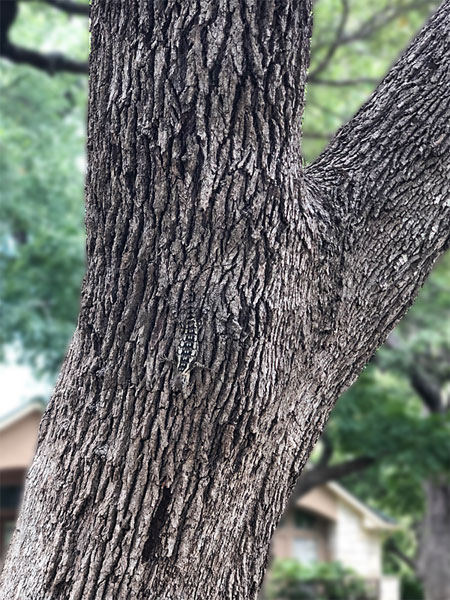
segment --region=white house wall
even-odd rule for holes
[[[379,532],[365,529],[362,521],[363,517],[344,503],[338,502],[338,517],[335,528],[333,538],[333,549],[334,559],[339,561],[344,565],[353,569],[362,576],[368,578],[377,578],[381,576],[382,569],[381,556],[381,536]]]
[[[379,600],[399,600],[400,596],[400,581],[398,577],[394,576],[383,576],[380,581],[380,585]]]

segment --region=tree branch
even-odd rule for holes
[[[63,71],[73,73],[88,74],[88,63],[78,61],[71,59],[60,53],[49,53],[45,54],[8,43],[1,45],[0,55],[16,63],[20,63],[27,64],[45,71],[50,74]]]
[[[336,118],[337,119],[341,122],[345,122],[346,118],[346,115],[342,112],[337,111],[327,106],[320,103],[315,100],[311,100],[310,102],[310,106],[316,107],[324,113]],[[348,120],[348,116],[347,114],[347,118]]]
[[[326,69],[337,49],[341,44],[341,39],[347,22],[349,11],[349,7],[348,0],[341,0],[341,4],[342,8],[340,20],[335,34],[333,42],[329,45],[324,57],[315,68],[311,72],[309,76],[310,78],[314,78],[324,70]]]
[[[334,448],[330,438],[325,431],[321,436],[320,440],[323,446],[322,454],[321,455],[317,467],[322,468],[329,464],[330,461],[333,454]]]
[[[409,378],[411,385],[431,413],[440,413],[446,409],[443,405],[441,391],[438,385],[431,380],[417,365],[418,361],[416,356],[412,364],[409,368]],[[385,344],[391,349],[398,352],[402,352],[402,345],[397,335],[393,332],[388,337]]]
[[[370,17],[358,30],[341,37],[341,44],[348,44],[358,40],[370,38],[372,36],[391,22],[407,12],[427,7],[429,8],[430,4],[429,0],[420,0],[406,5],[402,5],[394,7],[387,7],[387,9]]]
[[[367,84],[375,85],[379,83],[379,79],[375,78],[370,78],[364,77],[345,80],[330,80],[318,78],[314,76],[310,75],[308,78],[308,83],[310,84],[326,86],[335,87],[342,87]]]
[[[413,367],[410,370],[410,380],[413,388],[421,398],[431,413],[439,413],[443,411],[441,393],[439,387],[436,385],[427,377],[421,372],[419,368]]]
[[[342,9],[341,18],[332,42],[324,41],[313,45],[312,55],[322,49],[327,48],[324,58],[319,63],[309,74],[308,81],[314,84],[336,86],[342,85],[369,84],[377,84],[379,80],[370,78],[364,78],[353,80],[343,83],[332,81],[326,81],[319,80],[317,76],[325,70],[330,63],[332,58],[340,46],[347,45],[357,40],[367,39],[371,37],[401,15],[411,11],[431,6],[429,0],[419,0],[410,4],[393,7],[388,7],[384,10],[373,15],[362,24],[356,31],[345,34],[344,32],[348,20],[349,8],[347,0],[341,0],[342,4]]]
[[[303,138],[314,139],[328,141],[332,138],[333,134],[332,133],[326,134],[328,133],[324,133],[309,131],[304,131],[302,135]]]
[[[450,205],[448,201],[448,169],[450,165],[450,141],[448,115],[450,109],[448,56],[450,52],[450,3],[446,0],[360,110],[336,135],[318,159],[304,170],[313,202],[320,202],[333,224],[327,239],[329,251],[329,270],[341,273],[334,289],[339,289],[336,312],[333,317],[333,327],[337,348],[345,345],[349,364],[364,351],[371,354],[386,338],[415,297],[437,258],[450,244]],[[370,335],[357,338],[361,323]]]
[[[335,44],[337,41],[337,46],[346,45],[359,40],[368,39],[391,22],[404,14],[414,10],[418,10],[423,8],[430,7],[430,0],[420,0],[406,5],[402,5],[394,7],[388,7],[384,10],[374,14],[361,25],[358,29],[345,35],[342,33],[338,40],[335,39]],[[328,46],[329,42],[324,41],[319,43],[314,44],[313,53]]]
[[[74,60],[58,52],[54,52],[45,54],[19,46],[10,42],[8,35],[11,27],[17,16],[17,2],[0,2],[0,56],[8,59],[16,63],[22,63],[27,64],[52,74],[61,71],[86,74],[88,71],[88,64],[80,61]]]
[[[287,508],[292,507],[298,498],[304,495],[314,488],[332,480],[338,480],[344,477],[366,469],[374,464],[375,460],[373,457],[359,457],[334,465],[317,465],[308,471],[304,471],[298,480],[296,485],[291,495]]]
[[[394,540],[391,537],[387,542],[385,547],[387,551],[394,555],[404,563],[415,572],[417,571],[417,566],[414,560],[405,554],[398,546]]]
[[[69,14],[80,15],[85,16],[89,16],[90,6],[86,4],[82,4],[69,0],[38,0],[53,7],[63,11]]]

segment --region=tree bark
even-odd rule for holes
[[[425,506],[424,517],[418,528],[418,547],[416,565],[416,571],[423,584],[426,600],[445,600],[450,597],[450,485],[446,471],[423,483]],[[448,406],[444,399],[445,395],[437,380],[417,367],[412,367],[411,372],[411,384],[422,400],[427,414],[444,414],[448,410]]]
[[[431,480],[424,483],[426,512],[419,534],[419,540],[418,573],[424,586],[426,600],[447,600],[450,596],[450,487],[445,476],[440,480]]]
[[[2,577],[1,599],[255,599],[263,577],[270,539],[296,480],[339,394],[348,386],[411,303],[434,261],[448,243],[448,107],[449,3],[445,3],[369,101],[312,167],[302,172],[299,143],[311,24],[311,2],[205,1],[191,3],[96,0],[91,7],[92,44],[88,130],[87,225],[88,268],[83,285],[78,326],[41,428],[37,453],[29,473],[20,517]]]

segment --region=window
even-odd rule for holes
[[[2,526],[2,548],[6,551],[9,546],[10,541],[15,528],[15,524],[16,524],[15,520],[4,520]]]
[[[312,514],[305,511],[299,510],[295,510],[294,515],[294,523],[296,528],[305,529],[314,529],[317,523],[317,518]]]
[[[17,509],[19,505],[21,500],[22,490],[22,486],[14,486],[0,486],[0,509]]]
[[[293,541],[293,557],[301,563],[304,564],[310,564],[316,561],[318,561],[319,557],[318,548],[316,540],[309,538],[295,538]]]

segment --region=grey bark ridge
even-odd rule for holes
[[[311,2],[200,1],[196,3],[95,0],[92,4],[86,212],[88,266],[82,289],[79,322],[41,428],[36,456],[28,476],[21,514],[2,576],[1,600],[85,599],[255,599],[263,578],[270,539],[296,481],[336,401],[409,306],[435,260],[448,244],[450,213],[448,192],[449,2],[445,2],[355,118],[341,130],[318,161],[303,173],[300,156],[301,124],[311,28]],[[192,369],[182,395],[172,388],[173,366],[159,357],[174,357],[180,333],[178,316],[192,291],[204,316],[198,331],[198,361],[209,369]]]

